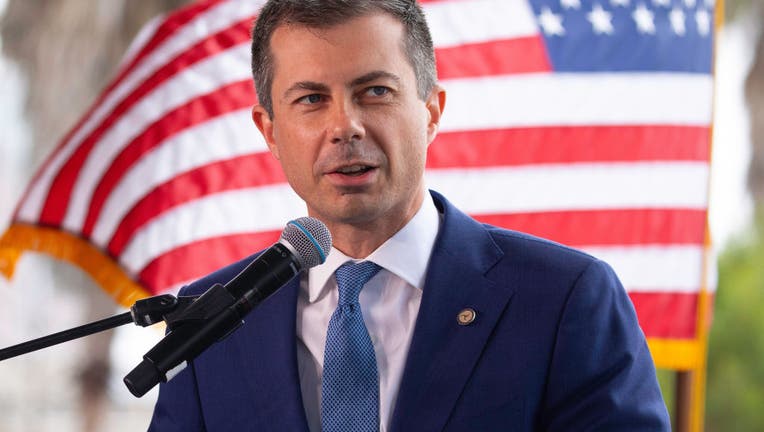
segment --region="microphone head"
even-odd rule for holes
[[[310,217],[303,217],[288,222],[286,228],[281,232],[280,242],[285,243],[290,247],[302,265],[303,269],[314,267],[324,262],[331,249],[332,242],[331,235],[327,227],[320,220]]]

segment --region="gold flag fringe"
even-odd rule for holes
[[[66,261],[82,269],[93,278],[95,282],[119,304],[126,307],[132,306],[136,300],[150,296],[149,292],[129,277],[117,262],[90,243],[75,235],[53,228],[43,227],[19,223],[13,223],[0,239],[0,272],[10,279],[14,273],[17,262],[24,250],[45,253],[55,258]]]
[[[702,341],[695,339],[673,339],[647,338],[648,345],[655,364],[657,368],[668,369],[680,371],[689,371],[698,369],[703,361],[704,352],[703,348]]]

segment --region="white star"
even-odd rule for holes
[[[705,0],[705,3],[708,8],[713,8],[715,4],[715,0]]]
[[[591,12],[587,13],[587,18],[591,23],[595,34],[612,34],[614,30],[611,20],[612,20],[612,14],[604,10],[599,4],[595,4]]]
[[[685,7],[690,8],[694,8],[696,4],[696,0],[684,0],[684,3]]]
[[[655,34],[654,13],[645,7],[644,3],[639,5],[632,14],[632,16],[636,23],[639,32],[645,34]]]
[[[628,7],[630,3],[630,0],[610,0],[611,5],[616,7],[620,6],[621,7]]]
[[[671,0],[653,0],[653,4],[657,6],[659,6],[666,7],[666,8],[670,7]]]
[[[558,36],[562,36],[565,34],[565,30],[562,24],[562,16],[553,13],[548,7],[544,7],[541,13],[538,18],[539,19],[539,23],[543,29],[544,33],[548,35]]]
[[[579,0],[560,0],[560,4],[563,8],[568,9],[580,9],[581,5]]]
[[[685,25],[685,15],[682,9],[675,7],[669,14],[669,18],[672,28],[676,34],[681,36],[685,35],[686,30]]]
[[[704,9],[698,9],[695,14],[695,18],[699,34],[703,36],[707,36],[710,32],[710,16],[708,12]]]

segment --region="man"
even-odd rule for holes
[[[263,8],[253,34],[253,69],[260,102],[253,110],[253,119],[294,190],[305,200],[310,215],[323,221],[332,233],[334,245],[327,262],[281,289],[247,317],[246,324],[225,340],[210,347],[172,381],[162,385],[150,430],[355,431],[668,430],[668,416],[658,388],[650,355],[629,299],[609,266],[587,255],[531,236],[479,224],[452,206],[442,195],[427,192],[423,178],[427,147],[435,138],[445,103],[445,91],[437,85],[432,44],[421,10],[412,0],[272,0]],[[349,262],[374,263],[359,298],[363,329],[358,339],[372,347],[370,373],[366,356],[337,371],[335,317],[343,304],[341,269]],[[183,289],[182,294],[199,294],[216,282],[227,282],[252,258],[217,272]],[[354,377],[350,384],[337,393],[343,377]]]

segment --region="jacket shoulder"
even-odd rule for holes
[[[486,224],[482,224],[492,239],[503,252],[506,258],[526,267],[549,271],[556,273],[567,271],[578,273],[582,272],[596,262],[601,262],[596,258],[584,252],[556,242],[529,234],[511,230]]]

